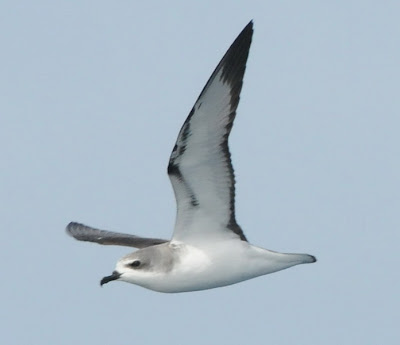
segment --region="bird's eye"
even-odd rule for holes
[[[129,264],[130,266],[136,268],[140,266],[141,262],[138,260],[136,260]]]

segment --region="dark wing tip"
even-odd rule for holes
[[[109,234],[116,234],[107,231],[101,230],[91,227],[85,225],[80,223],[75,222],[71,222],[67,225],[66,230],[67,234],[80,241],[84,241],[93,242],[101,244],[107,244],[102,242],[109,236]]]
[[[231,109],[234,113],[239,103],[241,89],[242,89],[244,75],[245,73],[247,60],[249,55],[250,46],[252,41],[253,29],[253,25],[251,21],[242,31],[230,47],[223,58],[219,66],[222,70],[221,79],[231,86]]]
[[[242,86],[242,82],[244,75],[253,33],[253,21],[251,20],[240,33],[231,45],[217,66],[201,92],[196,103],[198,102],[214,79],[218,72],[222,69],[222,78],[224,82],[228,82],[232,87],[231,96],[236,100],[230,104],[233,109],[238,105],[238,99]],[[189,120],[192,114],[189,114],[187,121]]]
[[[253,31],[254,23],[253,19],[251,20],[250,20],[248,24],[243,28],[241,32],[238,36],[237,39],[244,36],[250,36],[250,39],[252,35],[254,30]]]
[[[67,234],[78,240],[82,240],[85,236],[84,235],[84,231],[81,231],[86,228],[88,228],[84,225],[76,222],[70,222],[67,226],[65,230],[66,230]]]
[[[251,36],[254,30],[253,27],[254,27],[254,23],[253,19],[249,21],[249,22],[242,31],[240,35],[243,33],[246,33],[250,35]]]

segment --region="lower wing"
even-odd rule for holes
[[[112,245],[125,246],[139,248],[143,248],[168,242],[167,240],[160,239],[139,237],[134,235],[120,233],[103,230],[96,229],[76,222],[70,222],[66,228],[66,231],[69,235],[78,240],[83,241],[93,242],[104,245]]]

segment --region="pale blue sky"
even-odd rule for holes
[[[400,2],[394,1],[204,1],[27,1],[3,1],[0,6],[0,139],[1,285],[0,329],[3,344],[255,344],[394,345],[400,342],[399,323],[400,133],[399,69],[400,53]],[[236,123],[231,137],[231,149],[237,177],[237,218],[251,243],[283,252],[305,252],[316,255],[319,260],[315,265],[304,265],[229,287],[200,292],[172,295],[155,293],[127,283],[111,283],[100,289],[99,280],[113,270],[116,260],[131,250],[76,242],[64,233],[65,224],[73,220],[112,230],[168,238],[173,230],[176,202],[165,170],[178,130],[219,59],[249,20],[254,18],[255,32]]]

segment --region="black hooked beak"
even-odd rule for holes
[[[121,276],[121,273],[117,272],[118,271],[113,271],[112,275],[108,276],[105,277],[101,279],[100,284],[101,286],[111,281],[116,280]]]

